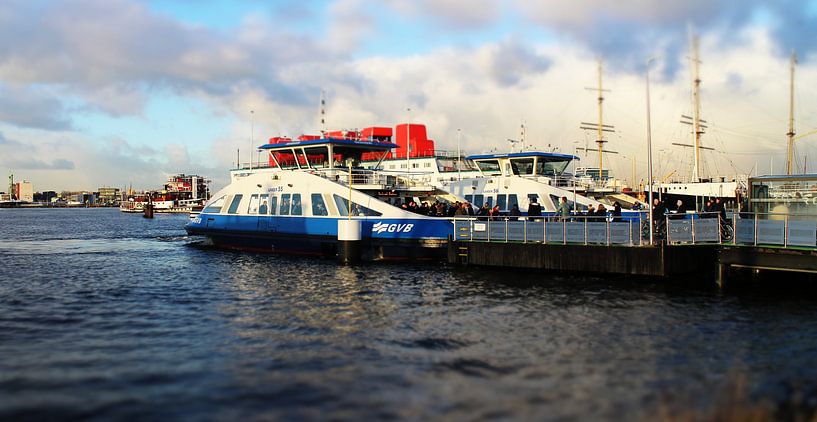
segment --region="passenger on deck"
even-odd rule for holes
[[[446,207],[444,203],[440,202],[438,202],[436,207],[436,211],[435,215],[438,217],[445,217],[446,215]]]
[[[612,214],[613,218],[613,222],[621,222],[622,220],[621,215],[622,217],[622,212],[621,205],[617,200],[613,205],[613,209]]]
[[[268,212],[268,208],[267,201],[263,201],[262,205],[259,208],[258,213],[262,215],[266,215]]]
[[[566,219],[570,214],[570,207],[567,201],[567,197],[563,196],[564,197],[561,197],[559,205],[557,209],[557,213],[562,219]]]
[[[528,217],[532,217],[533,220],[537,220],[542,214],[541,213],[542,208],[535,198],[533,198],[529,204],[528,211],[527,213]]]
[[[487,202],[478,210],[477,215],[478,217],[482,217],[478,219],[484,220],[488,217],[490,213],[490,209]]]
[[[519,216],[521,216],[521,212],[517,204],[514,204],[509,212],[510,220],[514,221],[518,220]]]
[[[497,219],[500,217],[501,213],[498,205],[496,205],[489,211],[489,215],[491,219]]]
[[[726,221],[726,216],[725,205],[722,201],[720,197],[718,197],[713,205],[714,207],[714,211],[718,212],[719,213],[720,221],[722,222]]]
[[[654,198],[653,203],[654,204],[652,212],[653,219],[656,225],[663,222],[667,209],[663,202],[658,199],[659,198]]]
[[[472,203],[466,202],[465,206],[466,208],[466,214],[469,216],[474,216],[475,214],[475,212],[471,204]]]
[[[598,208],[595,213],[596,219],[596,221],[604,221],[604,220],[607,216],[607,212],[606,208],[604,204],[600,204]]]
[[[676,209],[673,211],[673,215],[669,218],[676,219],[683,219],[686,213],[686,211],[682,200],[678,199],[676,202]]]
[[[467,216],[467,211],[465,205],[466,204],[460,204],[458,201],[458,205],[455,211],[454,216],[457,217],[462,217]]]

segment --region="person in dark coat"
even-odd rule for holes
[[[535,200],[537,199],[533,199],[529,204],[527,215],[530,217],[539,217],[542,215],[541,212],[542,209],[540,204]]]
[[[621,215],[622,215],[622,211],[620,203],[617,200],[613,205],[613,209],[612,214],[613,218],[613,222],[619,222],[622,220]]]
[[[509,213],[510,217],[510,220],[516,221],[521,214],[521,212],[517,204],[514,204],[512,208]]]
[[[654,222],[658,222],[663,221],[664,217],[666,213],[667,209],[663,201],[659,200],[660,199],[654,197],[652,214]]]

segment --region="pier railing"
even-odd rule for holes
[[[764,246],[773,246],[791,248],[817,248],[817,216],[813,215],[780,213],[740,213],[733,219],[734,233],[734,244],[739,245]]]
[[[531,218],[513,220],[507,217],[493,218],[454,218],[454,240],[469,241],[508,242],[567,244],[629,245],[636,246],[643,244],[641,231],[642,223],[646,221],[646,213],[619,219],[610,219],[603,217],[582,216]]]
[[[567,217],[552,216],[542,217],[492,217],[458,218],[453,219],[453,240],[466,241],[601,245],[641,246],[649,245],[650,226],[648,214],[644,212],[614,218],[610,216],[604,217],[575,215]],[[807,215],[772,213],[737,213],[726,219],[717,213],[687,213],[683,214],[668,214],[654,222],[653,235],[654,243],[681,244],[720,244],[754,246],[771,246],[789,248],[817,248],[817,216]]]

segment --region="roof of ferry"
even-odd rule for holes
[[[467,156],[466,158],[472,160],[476,159],[499,158],[538,157],[543,157],[567,159],[580,160],[578,156],[566,154],[536,151],[527,151],[529,152],[483,154]]]
[[[285,148],[300,147],[316,146],[332,144],[338,146],[356,147],[357,148],[373,150],[388,150],[399,146],[393,143],[387,142],[332,138],[320,138],[322,139],[308,140],[301,141],[295,140],[291,142],[272,144],[265,144],[258,147],[258,149],[264,150]]]

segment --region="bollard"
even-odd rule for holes
[[[361,222],[358,220],[338,220],[338,261],[343,264],[351,264],[360,261],[361,253]]]

